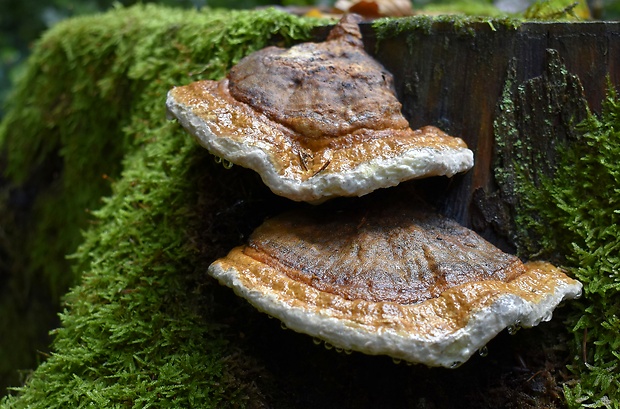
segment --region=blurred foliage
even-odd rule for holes
[[[532,20],[569,20],[571,19],[582,20],[591,18],[591,14],[587,2],[583,1],[563,0],[537,0],[525,10],[524,15],[525,19]]]

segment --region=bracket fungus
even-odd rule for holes
[[[392,75],[364,50],[356,15],[348,14],[333,28],[325,42],[299,44],[287,49],[271,46],[251,54],[232,67],[227,77],[220,81],[199,81],[170,90],[166,101],[168,112],[211,153],[233,163],[255,170],[274,193],[296,201],[319,202],[338,196],[362,196],[376,189],[393,186],[410,179],[442,175],[450,176],[473,167],[473,154],[462,139],[450,136],[432,125],[413,131],[400,111],[402,107],[395,94]]]
[[[289,328],[319,338],[337,347],[434,366],[456,367],[506,327],[517,325],[528,327],[551,318],[552,311],[562,300],[576,298],[581,292],[581,285],[550,264],[541,262],[523,264],[517,257],[502,252],[470,230],[449,219],[436,214],[420,202],[399,196],[396,200],[359,199],[349,210],[340,202],[294,211],[269,219],[254,232],[246,245],[238,247],[211,265],[208,273],[259,309],[279,319]],[[430,125],[413,131],[403,116],[394,90],[392,74],[365,52],[358,25],[359,16],[345,15],[322,43],[304,43],[285,49],[269,46],[242,59],[222,81],[200,81],[169,90],[166,103],[168,111],[210,152],[227,161],[255,170],[274,193],[293,200],[318,203],[337,196],[362,196],[380,188],[394,186],[406,180],[439,175],[451,176],[473,167],[473,154],[462,139],[453,137]]]
[[[323,340],[337,347],[369,354],[383,354],[411,362],[434,366],[457,367],[502,330],[515,325],[530,327],[550,319],[553,309],[563,300],[578,297],[581,292],[581,284],[550,264],[543,262],[522,263],[517,257],[504,253],[487,242],[474,232],[411,201],[375,201],[350,210],[322,206],[294,211],[269,219],[253,233],[246,245],[236,248],[210,266],[209,273],[260,310],[281,320],[287,327]]]

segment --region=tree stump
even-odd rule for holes
[[[452,135],[462,137],[474,152],[476,164],[472,170],[452,181],[432,182],[438,209],[468,227],[474,228],[486,238],[506,250],[513,250],[511,206],[514,199],[496,183],[494,169],[498,166],[508,166],[517,155],[526,155],[532,164],[537,163],[549,172],[554,163],[555,147],[574,137],[574,125],[585,118],[589,107],[595,112],[599,110],[606,91],[608,78],[613,85],[620,84],[620,22],[553,23],[529,22],[515,26],[507,22],[473,22],[460,24],[440,20],[427,25],[395,20],[388,23],[383,33],[368,24],[362,24],[362,32],[367,51],[373,55],[394,75],[397,94],[403,105],[403,112],[414,129],[429,124],[438,126]],[[325,35],[322,27],[317,33],[320,38]]]

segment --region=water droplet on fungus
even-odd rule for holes
[[[464,363],[460,361],[456,361],[454,362],[450,365],[451,370],[452,369],[454,369],[459,367]]]
[[[316,345],[320,345],[323,341],[320,339],[315,337],[314,339],[313,337],[313,343]]]
[[[400,359],[396,358],[392,358],[392,362],[397,365],[401,363],[403,361]]]
[[[519,331],[520,327],[518,324],[514,324],[507,327],[507,330],[510,335],[514,335]]]
[[[280,323],[281,329],[285,330],[289,329],[288,328],[284,322],[282,322]]]
[[[488,348],[486,345],[482,347],[478,350],[478,352],[481,357],[485,357],[488,356]]]
[[[222,160],[222,164],[225,169],[231,169],[233,167],[233,163],[227,160]]]
[[[329,350],[333,349],[333,345],[329,343],[325,342],[325,346],[324,344],[325,349]]]

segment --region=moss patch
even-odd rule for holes
[[[403,33],[411,33],[422,32],[429,35],[435,30],[453,30],[459,34],[464,34],[472,36],[486,27],[492,31],[502,29],[515,30],[525,21],[555,21],[580,20],[589,18],[588,8],[585,1],[576,2],[565,0],[540,0],[535,2],[526,10],[522,13],[507,14],[502,12],[490,3],[485,1],[476,1],[450,2],[443,4],[429,4],[422,8],[422,13],[427,13],[404,18],[384,18],[376,20],[373,25],[379,41],[383,39],[391,38]]]
[[[151,6],[139,6],[90,17],[81,17],[61,23],[39,41],[0,130],[3,153],[3,206],[13,223],[3,247],[10,282],[25,286],[24,300],[29,302],[27,290],[37,286],[50,288],[50,303],[81,275],[83,281],[66,297],[67,309],[62,316],[62,328],[55,333],[54,354],[35,371],[26,387],[3,402],[5,407],[83,407],[93,404],[101,407],[174,403],[179,406],[222,407],[224,401],[231,406],[242,404],[253,392],[238,383],[233,362],[210,309],[200,307],[204,286],[195,277],[227,242],[239,240],[239,232],[232,229],[220,244],[198,249],[196,237],[207,228],[196,220],[212,219],[223,201],[228,209],[241,200],[251,200],[251,189],[237,176],[213,198],[198,194],[198,186],[215,182],[205,176],[214,168],[196,163],[212,163],[185,133],[165,119],[165,94],[170,87],[204,78],[221,78],[241,57],[274,41],[286,44],[309,37],[309,29],[320,22],[301,19],[273,10],[257,12],[231,11],[187,11]],[[2,300],[2,315],[19,318],[2,321],[2,334],[12,333],[24,313]],[[80,243],[80,230],[89,227],[85,242],[73,258],[74,274],[64,257]],[[100,196],[113,192],[99,212],[84,212],[101,206]],[[2,357],[14,350],[2,337]],[[37,327],[37,322],[22,322],[21,327]]]
[[[564,384],[565,397],[570,407],[613,407],[620,399],[620,339],[617,335],[620,331],[620,256],[620,229],[620,100],[611,85],[599,117],[586,109],[586,117],[578,124],[583,107],[576,110],[543,98],[549,92],[543,92],[535,100],[553,108],[541,117],[548,123],[533,127],[514,118],[528,118],[526,109],[518,104],[527,84],[518,87],[508,82],[506,93],[500,107],[500,116],[495,128],[500,148],[515,149],[521,154],[514,155],[507,172],[505,163],[499,168],[498,179],[506,196],[512,195],[516,211],[517,242],[522,255],[554,258],[561,263],[584,284],[584,299],[573,304],[574,312],[570,321],[575,342],[571,345],[575,361],[569,366],[577,378]],[[553,133],[545,140],[561,142],[547,148],[546,153],[556,159],[543,161],[549,166],[532,166],[533,155],[522,147],[508,146],[506,140],[527,144],[529,140],[520,134],[529,132],[537,136],[548,131]],[[549,81],[550,89],[560,86],[559,103],[568,93],[571,76],[558,65],[561,81]],[[573,96],[569,99],[573,105],[579,100]],[[506,178],[509,173],[515,177]]]
[[[521,20],[507,16],[470,16],[469,15],[422,15],[396,19],[384,18],[376,20],[372,25],[377,34],[378,41],[385,39],[395,37],[402,33],[409,33],[413,34],[420,31],[426,34],[430,34],[436,29],[450,29],[459,34],[474,36],[477,30],[486,28],[492,31],[496,31],[500,27],[505,27],[508,29],[516,29],[521,24]]]
[[[620,267],[620,99],[614,89],[610,88],[600,116],[591,116],[579,126],[584,133],[583,141],[566,151],[555,178],[546,185],[554,204],[553,209],[544,217],[558,217],[562,221],[560,233],[570,240],[572,250],[567,256],[567,262],[578,279],[584,283],[584,299],[576,316],[577,322],[574,327],[576,355],[571,369],[579,374],[579,382],[566,386],[565,393],[571,407],[582,407],[585,403],[595,407],[611,407],[620,401]]]
[[[496,161],[494,165],[495,177],[499,185],[503,203],[510,209],[515,224],[508,235],[522,257],[539,257],[558,259],[571,248],[561,237],[548,236],[548,225],[540,220],[537,213],[544,200],[542,196],[532,201],[521,198],[526,189],[539,190],[542,183],[555,173],[559,159],[559,149],[580,139],[582,132],[575,126],[587,118],[590,113],[579,78],[567,71],[557,51],[550,48],[547,52],[547,63],[543,75],[520,83],[516,81],[516,61],[512,61],[509,67],[503,92],[498,104],[494,126]]]

